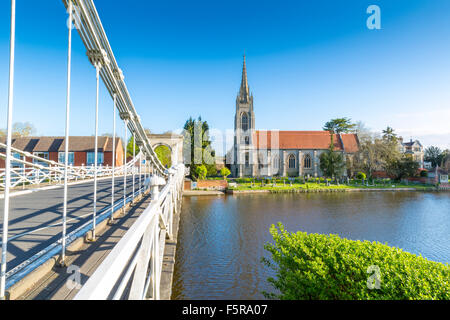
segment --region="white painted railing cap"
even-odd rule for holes
[[[166,183],[165,179],[156,175],[154,175],[150,177],[149,184],[151,186],[161,186],[166,184]]]

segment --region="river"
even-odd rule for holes
[[[411,253],[420,254],[426,258],[435,261],[450,263],[450,193],[398,192],[367,192],[363,193],[270,194],[263,194],[215,197],[200,196],[183,198],[183,203],[178,240],[172,299],[263,299],[262,291],[272,291],[266,278],[274,275],[260,261],[263,256],[268,256],[263,247],[266,242],[271,241],[269,229],[272,224],[282,222],[288,231],[305,231],[309,233],[334,234],[350,239],[377,241],[401,248]]]

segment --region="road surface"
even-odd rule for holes
[[[29,194],[12,197],[10,201],[9,228],[9,238],[38,229],[45,228],[8,242],[7,267],[8,271],[61,238],[63,206],[63,187],[55,189],[38,191]],[[93,207],[93,187],[94,183],[90,182],[69,186],[68,193],[67,234],[79,226],[92,219]],[[112,179],[98,180],[97,205],[97,212],[111,204]],[[123,177],[116,178],[115,189],[115,201],[123,200]],[[0,233],[3,227],[4,200],[0,198]],[[127,178],[127,196],[132,194],[132,177]],[[136,175],[135,189],[139,188],[139,176]],[[58,224],[56,227],[47,227]]]

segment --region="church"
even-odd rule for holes
[[[271,131],[255,129],[255,115],[253,101],[253,95],[250,91],[247,76],[246,59],[244,55],[241,85],[236,101],[236,106],[234,126],[234,142],[233,146],[231,172],[234,177],[270,177],[274,176],[291,177],[307,176],[314,177],[322,177],[323,175],[320,169],[320,155],[329,149],[331,141],[329,131]],[[350,156],[359,150],[359,142],[356,134],[335,134],[334,139],[335,150],[346,156]]]

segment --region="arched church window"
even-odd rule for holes
[[[292,153],[289,157],[289,167],[290,169],[294,169],[296,166],[296,160],[294,155]]]
[[[247,131],[248,129],[248,117],[247,113],[244,112],[241,117],[241,128],[243,131]]]
[[[311,167],[311,156],[308,154],[307,154],[304,159],[304,168],[306,169],[310,169]]]
[[[245,144],[248,145],[249,145],[249,138],[247,135],[245,138]]]
[[[279,167],[279,157],[277,156],[275,156],[273,160],[273,167],[274,169],[278,169]]]

